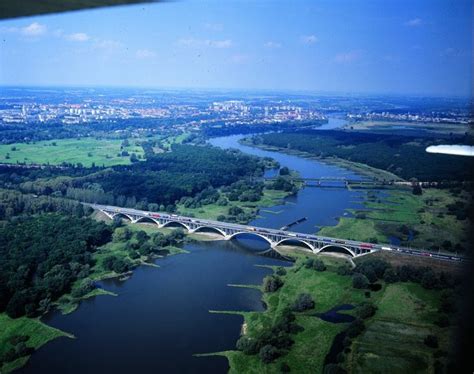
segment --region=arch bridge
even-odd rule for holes
[[[315,253],[326,252],[341,252],[354,257],[360,256],[383,249],[379,245],[326,237],[315,235],[266,228],[256,227],[231,223],[187,217],[173,214],[145,211],[127,208],[95,204],[85,204],[103,213],[112,220],[116,217],[121,217],[129,220],[133,223],[151,223],[155,224],[159,227],[181,227],[189,233],[197,233],[201,231],[211,231],[221,236],[225,240],[229,240],[243,234],[250,234],[261,238],[267,242],[271,248],[277,251],[280,245],[291,244],[297,244],[305,248],[310,252]]]

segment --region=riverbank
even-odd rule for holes
[[[262,144],[256,144],[252,143],[251,138],[245,138],[240,141],[243,145],[257,148],[268,151],[278,152],[320,162],[327,164],[341,167],[355,172],[362,175],[367,178],[372,179],[383,180],[404,181],[404,179],[393,173],[368,166],[368,165],[350,161],[336,157],[319,157],[310,153],[293,149],[283,148]]]
[[[438,349],[448,352],[450,331],[449,327],[439,327],[435,323],[441,300],[441,291],[423,289],[418,283],[386,283],[380,280],[381,290],[369,293],[371,298],[367,298],[367,290],[357,289],[352,286],[352,276],[342,274],[339,269],[348,266],[346,260],[310,255],[311,257],[323,260],[327,268],[325,272],[306,267],[307,255],[297,254],[293,266],[285,268],[271,267],[284,284],[275,292],[264,292],[263,286],[259,287],[263,293],[262,300],[268,306],[264,312],[212,311],[213,313],[236,314],[241,315],[244,320],[241,336],[251,341],[257,341],[281,319],[287,308],[291,308],[300,294],[307,293],[315,303],[315,307],[302,312],[295,312],[295,323],[303,329],[301,332],[291,333],[290,338],[295,342],[288,348],[283,350],[278,357],[269,362],[265,363],[258,354],[247,354],[239,350],[234,350],[216,353],[228,358],[230,366],[230,373],[279,373],[283,371],[300,372],[323,372],[325,365],[332,363],[328,356],[337,335],[353,325],[347,322],[339,323],[330,322],[319,318],[315,314],[325,312],[341,305],[353,305],[355,309],[338,312],[365,319],[363,331],[346,344],[346,353],[337,354],[339,364],[352,373],[386,371],[397,366],[401,371],[412,372],[418,368],[434,368],[436,359],[433,355],[434,350],[422,342],[425,337],[431,335],[439,336]],[[375,315],[360,317],[364,306],[368,301],[376,307]],[[404,300],[405,309],[399,310],[399,300]],[[400,339],[400,331],[403,331],[404,338]]]
[[[64,314],[73,313],[83,301],[100,295],[117,296],[117,294],[97,286],[97,282],[108,279],[116,279],[125,280],[132,275],[134,269],[143,265],[147,266],[160,267],[154,263],[155,259],[173,255],[189,253],[185,250],[173,245],[163,247],[160,253],[136,258],[132,258],[129,246],[137,242],[136,233],[142,231],[152,234],[159,231],[146,225],[130,225],[115,230],[122,230],[126,228],[131,232],[132,236],[126,240],[120,241],[112,241],[99,248],[92,255],[96,264],[91,268],[88,276],[77,281],[73,284],[69,293],[65,294],[46,308],[47,312],[51,312],[55,309]],[[41,321],[41,317],[37,318],[22,317],[14,319],[9,317],[4,313],[0,313],[0,357],[4,357],[7,351],[13,349],[19,351],[17,345],[10,342],[18,336],[28,337],[25,343],[27,349],[21,357],[9,362],[0,362],[0,374],[9,373],[25,365],[32,353],[50,341],[60,337],[75,338],[70,333],[52,327]],[[104,264],[104,259],[111,256],[131,264],[123,273],[108,269]],[[94,214],[93,218],[106,221],[105,217]],[[160,233],[167,235],[171,234],[172,228]],[[86,282],[93,286],[89,287],[82,291]]]
[[[450,210],[450,206],[466,207],[471,203],[471,195],[466,191],[460,190],[454,193],[446,189],[424,189],[422,195],[414,195],[410,188],[388,188],[383,190],[383,196],[373,190],[366,190],[363,202],[365,209],[349,210],[353,217],[340,217],[336,226],[323,226],[319,232],[322,235],[369,242],[390,243],[396,238],[404,245],[428,249],[435,251],[451,251],[455,250],[461,252],[468,247],[468,241],[470,222],[466,215],[458,216],[458,210]],[[337,158],[325,158],[317,157],[309,153],[253,143],[247,139],[241,143],[262,149],[281,152],[349,169],[370,179],[389,180],[404,180],[395,174],[358,163]]]

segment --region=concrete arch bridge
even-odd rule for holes
[[[200,219],[165,213],[151,212],[127,208],[94,204],[85,204],[103,213],[111,219],[119,217],[129,220],[133,223],[151,223],[155,224],[159,227],[181,227],[189,233],[198,233],[203,231],[207,232],[211,231],[222,236],[223,240],[230,240],[244,234],[249,234],[261,238],[269,244],[270,248],[278,252],[278,247],[282,245],[298,244],[313,253],[328,252],[339,252],[344,253],[353,257],[357,257],[383,249],[379,245],[301,233],[265,228],[223,222],[211,220]]]

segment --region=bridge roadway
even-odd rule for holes
[[[173,214],[154,212],[104,205],[84,203],[85,205],[102,212],[111,219],[117,216],[128,219],[133,223],[148,222],[156,223],[158,227],[165,227],[171,225],[179,225],[192,234],[206,229],[211,230],[221,235],[226,241],[242,234],[251,234],[260,237],[269,243],[272,249],[278,252],[278,246],[285,243],[298,242],[314,253],[336,251],[342,251],[351,256],[356,257],[379,251],[389,251],[395,253],[402,253],[410,255],[431,257],[443,260],[460,262],[467,259],[463,257],[431,252],[415,249],[384,244],[375,244],[302,233],[230,223],[182,216]]]

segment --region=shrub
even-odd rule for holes
[[[315,305],[315,303],[311,296],[312,295],[310,295],[306,293],[301,293],[297,298],[292,307],[293,310],[298,312],[302,312],[306,310],[313,309]]]
[[[274,292],[278,290],[282,285],[283,287],[283,281],[277,276],[271,275],[273,276],[267,276],[264,281],[264,291],[267,292]]]
[[[376,306],[372,304],[367,302],[368,303],[364,303],[358,308],[357,313],[358,317],[362,319],[366,319],[372,317],[375,313],[377,309],[377,307]]]
[[[354,338],[361,334],[365,329],[365,326],[362,320],[358,319],[357,319],[350,323],[348,330],[347,328],[347,336],[350,338]]]
[[[277,348],[271,345],[265,345],[260,349],[259,354],[261,360],[266,364],[270,363],[276,359],[278,356],[279,358],[280,353]]]
[[[369,282],[368,278],[364,275],[359,273],[355,273],[352,278],[352,284],[354,288],[360,289],[364,289],[368,287]]]

